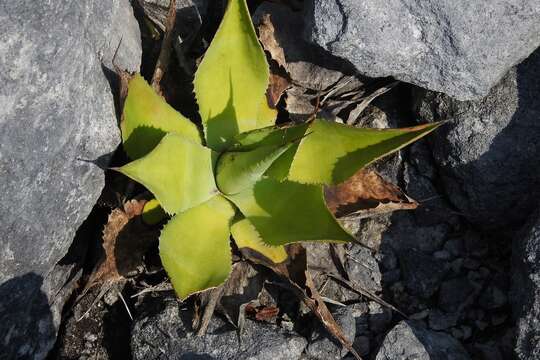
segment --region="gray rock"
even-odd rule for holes
[[[351,243],[348,257],[345,264],[346,270],[349,276],[350,280],[359,285],[363,289],[367,290],[374,293],[382,291],[381,283],[382,277],[377,260],[375,258],[369,249]]]
[[[409,250],[401,253],[399,257],[405,285],[407,289],[410,293],[424,298],[428,298],[436,292],[446,273],[445,262],[436,259],[417,250]]]
[[[540,246],[540,212],[537,211],[532,217],[530,222],[525,226],[521,234],[514,239],[512,259],[513,270],[512,273],[512,282],[513,286],[511,298],[513,302],[513,311],[517,319],[516,342],[515,353],[519,359],[529,359],[540,358]]]
[[[497,83],[512,66],[518,63],[536,49],[540,43],[540,4],[535,0],[487,0],[471,2],[466,0],[425,1],[415,0],[394,0],[382,2],[377,0],[358,1],[354,0],[309,0],[306,7],[306,18],[305,37],[328,51],[353,63],[361,73],[371,77],[391,76],[433,90],[442,92],[461,100],[477,99],[486,95],[491,87]]]
[[[87,160],[106,159],[119,143],[120,139],[111,87],[108,82],[113,55],[117,53],[114,64],[131,71],[138,70],[141,54],[139,29],[128,0],[101,2],[77,2],[69,1],[39,2],[27,1],[0,1],[0,102],[0,191],[6,199],[0,206],[0,227],[2,231],[0,242],[0,297],[4,299],[0,313],[1,353],[8,358],[44,358],[54,342],[60,319],[60,312],[79,275],[73,259],[65,256],[80,225],[88,215],[100,194],[104,184],[104,171]]]
[[[331,273],[336,274],[340,274],[341,270],[337,268],[334,260],[334,256],[340,259],[341,264],[346,264],[345,259],[346,245],[334,245],[318,243],[305,244],[307,256],[307,263],[308,267],[312,273],[315,287],[321,289],[320,295],[339,302],[345,302],[357,299],[358,295],[335,281],[329,280],[326,274]]]
[[[360,356],[368,356],[370,351],[370,338],[366,336],[357,336],[354,341],[353,346]]]
[[[428,330],[411,321],[401,321],[387,334],[376,356],[376,360],[460,360],[471,359],[460,343],[450,336],[446,334]]]
[[[369,315],[368,319],[369,329],[373,334],[379,334],[385,332],[392,321],[392,310],[377,303],[370,301],[368,307],[369,305]]]
[[[453,120],[448,124],[442,127],[430,138],[436,163],[444,190],[449,201],[471,222],[484,228],[504,228],[510,225],[524,223],[526,217],[537,204],[537,197],[540,192],[540,179],[537,175],[540,171],[540,143],[538,139],[540,132],[540,99],[537,95],[540,91],[540,49],[520,65],[512,69],[497,86],[493,88],[487,97],[480,101],[459,102],[440,94],[428,93],[419,104],[418,108],[420,117],[427,120]]]
[[[345,356],[349,351],[342,346],[321,326],[312,336],[312,339],[309,343],[304,353],[311,359],[324,360],[329,360],[334,359],[338,360]],[[332,312],[336,321],[341,328],[348,341],[353,342],[356,334],[356,322],[353,308],[344,307],[346,308],[341,307]]]
[[[382,241],[391,246],[398,255],[402,252],[411,249],[419,250],[425,253],[431,253],[441,248],[445,241],[451,228],[447,223],[426,224],[422,221],[418,221],[415,217],[417,214],[417,210],[409,212],[396,212],[391,215],[391,225],[384,234]]]
[[[134,359],[148,360],[157,359],[218,359],[222,360],[233,359],[271,360],[278,359],[299,359],[307,344],[307,339],[274,325],[246,319],[242,333],[238,332],[219,317],[214,316],[210,323],[206,335],[199,337],[191,331],[191,313],[181,308],[177,300],[171,297],[159,299],[161,309],[156,309],[156,304],[152,302],[148,304],[147,308],[151,313],[136,319],[133,327],[131,343],[132,354]]]

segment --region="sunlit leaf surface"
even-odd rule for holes
[[[239,249],[248,248],[255,251],[275,263],[281,263],[287,259],[287,254],[283,246],[271,246],[264,243],[254,226],[245,218],[234,223],[231,227],[231,233],[235,242]]]
[[[227,200],[220,196],[215,196],[211,200],[176,215],[166,224],[160,236],[159,247],[160,256],[165,269],[171,280],[174,288],[179,297],[183,299],[196,292],[220,285],[228,276],[231,270],[231,252],[229,239],[230,235],[230,224],[235,212],[234,208]]]
[[[137,159],[145,155],[151,151],[168,132],[175,132],[190,140],[200,143],[201,141],[200,132],[194,124],[174,109],[149,86],[140,74],[136,74],[129,82],[128,87],[128,94],[124,106],[122,120],[120,124],[124,149],[131,159]]]
[[[210,149],[206,148],[199,144],[186,139],[177,134],[169,133],[161,141],[149,154],[122,167],[117,170],[142,184],[151,191],[167,213],[172,214],[183,211],[199,204],[209,199],[218,192],[215,183],[213,173],[212,153]]]
[[[256,183],[253,187],[242,192],[228,197],[240,210],[243,215],[251,222],[264,242],[270,245],[281,245],[301,241],[328,241],[339,242],[352,241],[353,237],[342,228],[327,208],[324,201],[322,187],[317,185],[309,185],[286,181],[281,182],[271,179],[265,179]]]
[[[217,151],[225,150],[236,134],[272,124],[267,109],[261,106],[269,80],[269,71],[265,55],[258,41],[245,0],[230,0],[220,26],[203,58],[197,70],[194,81],[194,88],[205,132],[206,140],[209,147]]]
[[[394,129],[381,129],[355,128],[342,124],[320,120],[315,120],[307,131],[308,135],[303,138],[293,159],[288,176],[289,180],[305,183],[330,184],[336,184],[344,181],[360,169],[372,162],[382,157],[398,150],[431,132],[440,125],[439,123],[422,125],[410,128]]]

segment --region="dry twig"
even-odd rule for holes
[[[155,91],[161,94],[161,90],[160,83],[166,71],[169,64],[171,53],[173,36],[174,32],[174,27],[176,19],[176,0],[170,0],[168,13],[166,21],[166,27],[164,36],[162,41],[160,53],[158,58],[152,79],[151,84]]]

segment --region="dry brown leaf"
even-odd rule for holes
[[[275,318],[279,313],[279,308],[275,306],[256,306],[250,303],[246,305],[245,310],[246,314],[254,318],[259,321],[268,321]]]
[[[102,258],[99,260],[87,283],[86,289],[99,283],[114,282],[119,281],[125,278],[135,271],[142,261],[142,257],[149,247],[157,238],[158,234],[158,230],[150,228],[142,222],[141,216],[146,200],[130,200],[125,203],[123,209],[114,209],[109,216],[108,221],[103,230],[102,244],[104,251]]]
[[[409,197],[397,186],[384,180],[376,171],[368,169],[361,169],[345,182],[334,186],[325,187],[325,197],[328,208],[334,213],[336,217],[340,217],[357,214],[362,217],[399,210],[407,210],[414,209],[418,206],[417,202]]]
[[[306,121],[314,111],[316,99],[331,93],[321,107],[326,112],[334,116],[346,107],[354,103],[350,103],[352,97],[363,94],[363,82],[355,76],[354,70],[343,65],[342,61],[335,58],[302,38],[303,20],[302,11],[294,11],[284,4],[263,2],[258,8],[254,16],[254,21],[259,33],[259,38],[264,48],[270,55],[276,67],[286,72],[291,84],[287,90],[286,109],[292,121]],[[349,94],[344,99],[343,94]],[[272,68],[273,73],[277,72]]]
[[[241,327],[241,317],[242,307],[257,298],[263,287],[265,276],[254,269],[252,265],[244,261],[240,261],[233,264],[231,272],[225,283],[215,288],[199,293],[200,306],[205,308],[193,322],[193,328],[198,329],[196,335],[201,336],[205,334],[215,309],[217,308],[233,325]]]
[[[270,73],[269,85],[266,94],[268,104],[272,109],[276,108],[279,101],[284,92],[289,88],[290,84],[288,79],[284,76],[274,73]]]
[[[307,267],[307,258],[305,248],[298,244],[293,244],[288,247],[289,255],[289,262],[269,266],[273,271],[287,279],[293,291],[296,295],[317,317],[321,322],[327,331],[343,345],[357,359],[362,359],[353,347],[352,343],[347,339],[343,331],[339,325],[335,320],[315,286]]]
[[[162,94],[160,82],[166,72],[170,61],[174,33],[173,33],[176,20],[176,0],[170,0],[169,4],[169,8],[165,24],[165,32],[160,51],[151,82],[152,87],[158,94]]]
[[[258,24],[259,37],[264,49],[269,52],[272,58],[281,66],[286,69],[287,65],[283,48],[279,44],[276,39],[275,30],[269,14],[264,14],[260,21],[259,26]]]

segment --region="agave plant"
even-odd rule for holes
[[[283,246],[290,243],[308,241],[348,242],[354,239],[336,220],[325,204],[323,186],[342,182],[366,165],[411,143],[433,130],[437,125],[433,124],[401,129],[361,129],[319,119],[301,125],[275,126],[276,111],[268,106],[265,94],[269,81],[269,69],[265,55],[258,41],[245,0],[230,0],[221,24],[195,75],[194,88],[204,131],[171,107],[137,74],[129,82],[121,125],[124,150],[133,161],[117,170],[142,184],[152,192],[162,208],[171,217],[162,230],[159,242],[160,257],[178,295],[182,299],[192,294],[222,284],[231,272],[231,235],[238,247],[254,249],[276,263],[284,261],[288,257]]]

